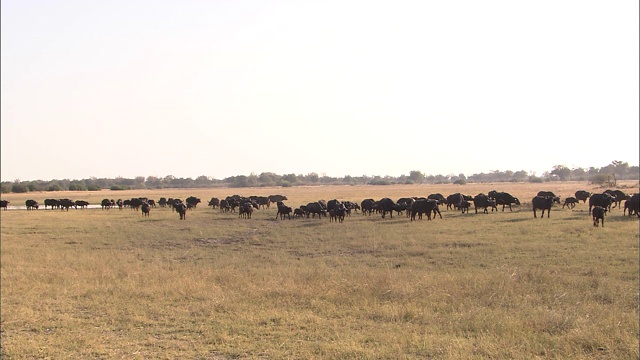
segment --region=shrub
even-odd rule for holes
[[[102,190],[100,186],[96,185],[89,185],[87,189],[89,191],[98,191]]]
[[[543,178],[534,176],[532,176],[529,178],[529,182],[534,183],[543,183]]]
[[[29,191],[28,187],[26,184],[18,183],[14,183],[11,188],[11,192],[16,193],[25,193]]]
[[[466,179],[459,179],[455,181],[454,180],[453,184],[460,185],[465,185],[467,184]]]

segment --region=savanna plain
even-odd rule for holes
[[[36,198],[42,206],[37,211],[15,210],[1,211],[1,359],[151,359],[557,359],[639,359],[639,289],[638,218],[625,216],[618,207],[607,214],[604,227],[594,227],[584,202],[571,210],[555,204],[549,217],[534,219],[530,200],[540,190],[552,191],[564,198],[580,190],[602,193],[603,189],[584,182],[447,185],[333,186],[276,188],[245,188],[179,189],[5,194],[1,197],[16,206]],[[508,192],[520,199],[522,205],[496,212],[464,214],[441,207],[442,217],[412,221],[403,215],[394,214],[393,218],[353,213],[340,224],[326,218],[276,219],[276,207],[256,210],[250,220],[206,206],[211,197],[285,194],[286,204],[294,208],[322,199],[361,200],[460,193],[472,195],[493,190]],[[189,195],[203,199],[183,220],[168,208],[152,208],[149,218],[131,209],[97,209],[43,210],[44,198],[69,198],[97,204],[104,198],[169,197],[186,199]],[[638,191],[638,181],[625,183],[621,189],[630,194]]]

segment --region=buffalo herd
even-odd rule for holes
[[[422,219],[425,214],[428,220],[438,216],[442,218],[440,206],[467,214],[472,204],[477,215],[479,209],[484,215],[497,210],[501,204],[503,213],[507,207],[513,212],[512,205],[521,205],[520,200],[508,193],[492,190],[486,194],[482,193],[473,196],[456,193],[446,197],[441,194],[431,194],[426,197],[404,197],[395,201],[387,197],[377,200],[370,198],[358,202],[331,200],[320,200],[293,208],[283,202],[289,199],[283,195],[255,196],[244,197],[239,195],[234,195],[221,199],[214,197],[209,200],[207,205],[224,213],[237,213],[240,218],[251,219],[253,212],[260,209],[269,209],[271,204],[275,203],[277,207],[276,219],[315,218],[321,219],[328,216],[330,222],[342,223],[350,214],[360,211],[362,215],[369,216],[375,213],[384,218],[403,214],[412,221]],[[629,195],[619,190],[607,190],[601,193],[593,193],[583,190],[575,191],[575,196],[567,197],[562,206],[572,209],[581,201],[589,205],[589,214],[593,219],[594,226],[604,226],[604,217],[614,208],[623,208],[623,216],[640,216],[640,194]],[[104,199],[100,202],[100,207],[105,211],[117,206],[121,210],[128,207],[132,210],[142,210],[142,217],[149,217],[152,208],[158,206],[162,208],[168,207],[177,212],[181,220],[185,220],[187,211],[195,209],[201,200],[192,195],[184,200],[171,198],[160,198],[157,203],[151,199],[141,197],[122,200]],[[544,218],[545,211],[549,219],[553,204],[561,204],[560,196],[548,191],[540,191],[531,201],[533,215],[536,219],[540,209],[540,218]],[[59,199],[44,199],[44,208],[68,210],[72,207],[76,209],[89,207],[89,203],[83,200]],[[25,202],[26,210],[36,210],[40,207],[38,201],[30,199]],[[0,200],[0,208],[8,209],[9,201]]]

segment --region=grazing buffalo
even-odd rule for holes
[[[306,217],[304,209],[300,208],[296,208],[295,210],[294,208],[294,218],[298,217],[301,218]]]
[[[352,209],[356,214],[359,208],[360,210],[360,206],[356,203],[350,201],[346,201],[342,203],[345,205],[346,211],[347,216],[350,216]]]
[[[4,208],[2,209],[7,210],[8,207],[10,203],[10,201],[6,200],[0,200],[0,208]]]
[[[464,196],[460,193],[456,193],[450,195],[446,198],[447,210],[457,208],[460,203],[464,200]]]
[[[482,208],[484,213],[488,213],[488,208],[490,207],[492,208],[492,212],[497,209],[496,200],[492,198],[489,198],[487,195],[480,193],[473,198],[475,212],[477,215],[478,211],[478,208]]]
[[[219,207],[220,212],[229,212],[231,211],[231,207],[228,201],[229,200],[224,199],[222,200],[220,200]]]
[[[587,203],[586,202],[592,194],[588,191],[583,190],[579,190],[575,192],[575,198],[581,201],[583,201],[583,203]]]
[[[606,208],[608,211],[611,209],[611,205],[615,202],[615,198],[611,195],[607,193],[604,193],[600,194],[593,194],[589,199],[589,214],[591,214],[592,208],[592,207],[599,206]]]
[[[270,207],[271,202],[269,198],[265,196],[250,196],[250,199],[254,201],[259,207],[260,208],[265,208],[269,209]]]
[[[124,204],[122,199],[118,199],[116,202],[117,205],[120,211],[121,209],[122,211]],[[166,206],[166,201],[165,204]]]
[[[37,201],[32,199],[30,199],[25,201],[26,209],[29,210],[34,210],[38,209],[39,206]]]
[[[52,209],[61,207],[58,199],[45,199],[44,202],[45,210],[49,205],[51,208]]]
[[[607,209],[603,207],[599,206],[595,206],[592,211],[593,223],[594,227],[597,227],[600,220],[602,221],[602,227],[604,227],[604,220]]]
[[[156,202],[152,199],[148,199],[147,202],[148,203],[150,207],[156,208]]]
[[[360,203],[362,214],[364,215],[368,215],[370,216],[373,212],[376,203],[375,200],[371,199],[365,199]]]
[[[141,208],[142,216],[145,217],[145,216],[148,217],[150,216],[150,210],[151,206],[148,202],[144,202],[141,204]]]
[[[434,199],[427,199],[421,198],[423,199],[418,199],[412,204],[411,209],[411,221],[414,221],[417,214],[419,219],[422,219],[422,215],[426,213],[428,220],[431,220],[431,216],[433,212],[434,218],[436,213],[440,215],[440,219],[442,216],[438,207],[438,200]]]
[[[521,204],[518,198],[514,197],[510,194],[505,192],[498,192],[493,190],[488,193],[488,197],[496,199],[496,204],[503,206],[502,210],[504,213],[505,206],[509,206],[510,211],[512,211],[512,204],[519,205]]]
[[[70,207],[75,207],[75,203],[73,200],[69,199],[60,199],[60,206],[61,210],[64,210],[68,211]]]
[[[310,215],[315,218],[315,215],[318,214],[319,218],[323,217],[327,217],[327,213],[325,209],[320,202],[314,202],[312,203],[308,203],[305,208],[306,217],[309,218]]]
[[[208,203],[208,206],[211,206],[213,210],[214,209],[220,206],[220,199],[216,198],[217,197],[212,197]]]
[[[537,218],[536,210],[541,208],[542,212],[541,218],[544,218],[544,211],[547,210],[547,218],[551,217],[550,216],[550,211],[552,206],[555,201],[555,197],[551,196],[535,196],[532,200],[534,218]]]
[[[567,197],[564,202],[563,207],[562,205],[563,210],[565,207],[573,209],[578,202],[579,204],[579,200],[577,198],[573,197]]]
[[[622,201],[630,199],[630,196],[623,192],[619,190],[605,190],[604,193],[610,194],[614,199],[614,205],[611,207],[615,208],[616,206],[620,207]]]
[[[559,204],[561,204],[561,202],[560,197],[555,195],[553,192],[547,191],[539,191],[537,194],[537,196],[541,196],[546,197],[546,196],[551,197],[553,201]]]
[[[79,206],[82,209],[87,207],[89,206],[89,202],[82,200],[76,200],[75,203],[75,208],[77,209]]]
[[[158,202],[158,205],[162,208],[166,207],[167,205],[167,199],[165,197],[161,197]]]
[[[186,220],[187,206],[185,203],[181,202],[177,203],[174,203],[173,209],[179,214],[180,218],[180,220]]]
[[[138,211],[140,208],[143,202],[145,202],[143,198],[131,198],[130,201],[130,208],[133,210]]]
[[[251,202],[244,202],[246,203],[242,203],[238,208],[239,208],[238,214],[239,212],[239,217],[248,218],[246,219],[251,219],[254,207]]]
[[[465,212],[468,213],[470,207],[470,203],[467,199],[463,200],[458,204],[458,210],[459,208],[464,215]]]
[[[445,204],[447,200],[446,199],[443,195],[439,193],[434,193],[436,194],[431,194],[427,196],[427,199],[432,199],[437,201],[438,203],[438,205]]]
[[[633,215],[634,212],[639,218],[640,216],[640,194],[636,193],[630,197],[630,199],[625,202],[623,214],[624,215],[628,208],[629,212],[629,216]]]
[[[107,210],[111,208],[111,201],[108,199],[103,199],[101,202],[101,206],[102,210],[107,209]]]
[[[291,216],[292,208],[286,205],[281,201],[276,202],[278,210],[276,216],[276,220],[277,219],[279,214],[281,220],[284,220],[285,215],[286,216],[291,220]]]

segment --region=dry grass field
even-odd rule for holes
[[[26,199],[67,198],[98,204],[102,198],[161,197],[200,197],[203,202],[182,221],[169,209],[152,208],[149,218],[129,209],[13,210],[1,212],[1,359],[399,359],[639,359],[639,228],[637,217],[624,217],[617,207],[606,218],[605,227],[594,228],[585,203],[570,209],[554,206],[550,218],[534,219],[529,203],[538,190],[552,191],[564,198],[579,190],[604,191],[582,182],[560,183],[510,183],[454,185],[338,186],[267,188],[166,189],[162,190],[2,194],[13,205],[23,205]],[[411,221],[404,216],[382,217],[353,214],[340,224],[326,219],[275,220],[276,208],[256,210],[251,220],[206,207],[210,197],[285,194],[292,208],[320,199],[361,201],[366,198],[425,196],[432,193],[473,195],[494,190],[509,192],[523,202],[512,211],[463,214],[442,208],[443,219]],[[638,192],[638,181],[619,184],[628,193]]]

